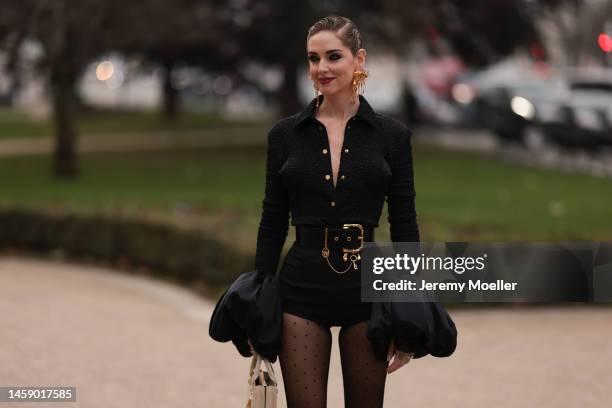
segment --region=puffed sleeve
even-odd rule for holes
[[[267,155],[266,164],[265,195],[262,204],[262,213],[258,231],[255,261],[255,268],[261,276],[275,275],[281,252],[287,236],[289,224],[289,195],[281,180],[279,173],[281,162],[280,150],[279,146],[281,141],[282,132],[276,132],[274,126],[268,133]]]
[[[413,164],[411,144],[412,131],[402,126],[402,132],[398,135],[392,148],[391,157],[392,178],[387,195],[388,215],[388,220],[390,227],[391,242],[419,242],[419,231],[415,208],[415,192],[413,174]]]
[[[270,361],[274,363],[280,350],[282,327],[282,316],[281,303],[277,277],[267,275],[262,278],[253,270],[241,274],[229,287],[217,301],[209,323],[209,336],[218,342],[226,342],[231,340],[241,355],[245,357],[251,356],[248,339],[252,340],[255,350]]]
[[[457,332],[455,324],[442,305],[436,301],[426,301],[422,302],[374,302],[372,306],[371,317],[368,323],[367,336],[372,345],[378,360],[385,360],[389,344],[393,337],[397,350],[414,354],[413,358],[419,358],[430,354],[436,357],[448,357],[455,351],[457,342]]]
[[[266,165],[265,194],[262,203],[262,213],[258,231],[255,261],[255,269],[241,274],[222,295],[215,306],[209,325],[209,335],[216,341],[225,342],[231,340],[242,356],[251,356],[247,339],[252,339],[255,350],[272,362],[276,360],[280,347],[282,318],[280,292],[276,270],[282,249],[288,232],[289,206],[288,192],[282,184],[279,172],[281,161],[281,147],[279,146],[283,133],[275,125],[268,133]]]
[[[420,301],[399,302],[395,301],[378,301],[372,303],[371,315],[368,325],[367,336],[378,359],[386,360],[389,343],[394,338],[397,351],[414,353],[414,359],[430,354],[437,357],[445,357],[451,355],[456,347],[457,330],[453,321],[441,303],[430,297],[423,297]],[[415,208],[415,191],[413,177],[413,167],[411,143],[412,132],[402,125],[392,150],[392,180],[387,194],[388,218],[392,243],[399,242],[419,242],[420,240]],[[397,252],[401,249],[394,245]]]

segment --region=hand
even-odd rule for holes
[[[248,343],[250,348],[250,352],[254,355],[256,354],[256,352],[252,343],[250,339],[248,339]]]
[[[414,353],[406,353],[396,349],[395,343],[394,339],[392,339],[389,346],[388,353],[388,363],[395,354],[394,362],[390,364],[387,369],[387,373],[390,374],[409,362],[412,357],[413,357]]]

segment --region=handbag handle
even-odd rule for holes
[[[272,365],[267,358],[263,358],[263,362],[264,362],[267,369],[268,375],[269,373],[270,378],[274,383],[276,385],[278,384],[276,379],[274,370]]]
[[[257,354],[253,356],[251,364],[252,368],[250,373],[249,382],[250,385],[254,385],[257,377],[260,379],[260,384],[266,385],[265,378],[261,369],[261,364],[262,360],[261,355]]]
[[[255,353],[252,358],[251,363],[249,374],[249,385],[253,384],[258,376],[260,380],[260,383],[267,386],[268,385],[261,369],[261,364],[263,360],[270,378],[274,383],[274,385],[278,385],[276,378],[273,367],[270,362],[266,358],[262,358],[258,353]]]
[[[256,378],[260,375],[261,358],[258,354],[254,353],[252,357],[251,362],[248,381],[249,385],[254,385]],[[260,380],[261,382],[261,378],[260,376]]]

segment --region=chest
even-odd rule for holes
[[[376,130],[355,121],[350,120],[344,124],[315,123],[292,135],[288,143],[280,173],[288,189],[298,194],[334,193],[342,191],[364,191],[361,189],[384,189],[388,184],[391,174],[388,149],[382,138],[377,134]]]
[[[320,121],[323,125],[323,133],[327,140],[329,158],[331,166],[331,174],[334,185],[336,185],[339,173],[343,150],[345,146],[345,136],[348,130],[350,130],[350,125],[345,122],[336,122]]]

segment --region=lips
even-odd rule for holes
[[[320,78],[319,81],[322,84],[327,84],[334,80],[334,78]]]

